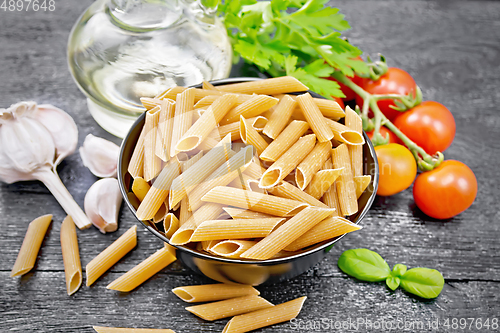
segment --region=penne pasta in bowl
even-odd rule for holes
[[[173,87],[155,98],[156,106],[145,100],[146,112],[137,119],[122,143],[118,168],[118,178],[121,191],[127,205],[139,221],[155,236],[178,249],[177,258],[194,271],[220,282],[257,285],[282,281],[299,275],[318,263],[345,234],[362,228],[359,224],[369,209],[375,197],[378,183],[378,166],[373,146],[362,129],[360,116],[349,108],[344,111],[336,102],[322,98],[291,76],[271,79],[245,78],[230,78],[192,87]]]

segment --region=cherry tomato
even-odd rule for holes
[[[477,193],[477,181],[475,175],[469,167],[461,162],[453,160],[446,160],[434,170],[422,173],[416,179],[413,189],[413,195],[416,205],[428,216],[438,219],[447,219],[457,215],[469,208],[474,201]]]
[[[399,68],[389,67],[387,72],[376,81],[369,79],[362,79],[360,86],[370,94],[394,94],[407,95],[411,92],[415,93],[416,88],[416,84],[413,78],[405,71]],[[395,110],[389,107],[395,105],[393,101],[389,99],[390,100],[381,100],[377,103],[380,109],[389,120],[393,121],[401,112]],[[356,104],[362,107],[364,101],[358,96],[356,96]]]
[[[385,139],[389,134],[389,142],[387,143],[398,143],[400,142],[398,137],[391,131],[384,126],[383,125],[380,129],[380,133]],[[374,132],[374,130],[371,131],[366,133],[370,139],[371,140],[372,140]]]
[[[394,143],[375,147],[375,149],[379,165],[380,174],[377,194],[383,196],[389,196],[402,191],[409,187],[413,182],[417,173],[417,166],[413,154],[404,146]]]
[[[425,150],[429,154],[433,155],[438,151],[443,151],[449,147],[453,140],[455,135],[456,127],[454,118],[450,111],[443,105],[434,101],[425,101],[419,105],[401,114],[395,119],[394,124],[406,135],[413,141]]]
[[[342,109],[345,109],[345,107],[344,103],[342,99],[337,97],[333,97],[334,101],[338,103]]]

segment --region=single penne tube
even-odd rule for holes
[[[227,135],[213,148],[188,169],[173,180],[170,191],[169,202],[170,207],[174,206],[182,200],[182,199],[208,176],[212,173],[221,165],[229,159],[231,143],[231,139],[230,135]]]
[[[334,139],[339,142],[345,143],[349,145],[364,145],[365,141],[361,133],[352,130],[348,127],[330,119],[324,118],[326,122],[331,129],[334,135]]]
[[[172,213],[168,213],[165,217],[163,221],[164,230],[166,237],[170,239],[174,233],[178,230],[180,226],[180,222],[178,218]]]
[[[213,90],[218,90],[214,85],[209,82],[204,80],[202,83],[202,89]]]
[[[354,178],[355,177],[363,175],[363,149],[362,145],[349,145],[348,147],[351,163]],[[353,110],[347,105],[346,110],[345,123],[348,128],[361,134],[362,137],[362,120],[360,116]]]
[[[189,204],[188,199],[189,198],[185,197],[181,200],[180,204],[179,217],[178,222],[178,226],[179,226],[185,223],[192,215],[191,211],[189,209]],[[187,161],[186,161],[181,164],[181,168],[182,172],[186,171],[193,165],[198,161],[200,160],[203,155],[203,154],[202,150],[200,152],[191,158]],[[169,238],[172,236],[173,232],[177,230],[178,228],[177,226],[177,228],[169,233],[167,233],[167,237]]]
[[[296,100],[301,109],[304,116],[311,128],[316,135],[319,142],[323,142],[330,141],[334,136],[331,129],[326,122],[325,118],[315,103],[309,92],[301,95],[297,96]]]
[[[249,249],[257,243],[257,241],[243,240],[236,239],[234,240],[228,240],[222,241],[210,247],[210,253],[227,258],[233,258],[231,259],[239,258],[242,253]]]
[[[144,140],[144,168],[143,177],[146,181],[150,181],[158,175],[161,170],[161,159],[155,154],[156,143],[158,132],[157,133],[160,113],[160,107],[156,107],[146,112],[145,121],[145,130],[146,132]]]
[[[123,328],[109,327],[97,326],[93,326],[93,329],[98,333],[175,333],[173,330],[169,329],[158,329],[136,328]]]
[[[146,134],[146,129],[147,128],[143,127],[132,154],[127,170],[133,178],[143,177],[144,165],[144,138]]]
[[[153,218],[167,198],[171,185],[180,172],[180,166],[177,158],[172,158],[160,173],[147,193],[144,199],[139,206],[136,215],[139,220],[148,220]]]
[[[147,193],[150,189],[150,187],[151,187],[147,181],[146,181],[141,177],[137,177],[133,179],[132,187],[132,191],[135,195],[139,201],[143,201]]]
[[[142,97],[141,96],[140,100],[142,104],[146,109],[146,110],[150,110],[155,107],[161,105],[161,102],[162,100],[154,98]]]
[[[341,118],[345,117],[344,111],[340,105],[337,102],[323,98],[313,98],[314,102],[319,109],[323,116],[337,121]],[[301,111],[300,106],[298,106],[292,111],[292,116],[297,118],[301,120],[305,120],[305,118]],[[290,95],[291,98],[296,99],[296,96]]]
[[[236,239],[258,238],[262,238],[270,234],[280,222],[284,221],[284,218],[261,218],[257,219],[243,219],[221,220],[209,220],[202,223],[195,230],[190,240],[191,242],[213,240]]]
[[[152,219],[153,221],[153,223],[158,223],[162,222],[168,213],[168,201],[167,203],[163,202],[158,211],[157,211]]]
[[[260,295],[259,291],[249,285],[227,284],[207,284],[203,285],[197,285],[177,287],[171,291],[182,300],[189,303],[218,301],[238,297],[252,295]]]
[[[225,115],[223,119],[220,123],[222,125],[228,124],[239,120],[241,115],[248,118],[256,117],[268,110],[272,107],[277,104],[279,100],[273,97],[266,95],[253,95],[250,99],[239,105],[234,108]]]
[[[305,134],[309,127],[308,123],[303,121],[298,121],[294,120],[283,130],[275,140],[270,143],[267,147],[259,156],[261,160],[274,162],[286,152],[301,136]]]
[[[325,162],[327,160],[331,157],[331,153],[332,145],[331,140],[326,142],[318,142],[314,148],[297,167],[295,174],[295,180],[298,187],[303,191],[311,181],[316,174],[321,168]]]
[[[200,108],[209,106],[218,98],[224,94],[230,94],[228,93],[222,93],[219,95],[210,95],[206,96],[201,99],[195,104],[195,108]],[[240,105],[245,102],[251,98],[252,98],[252,95],[240,94],[231,94],[236,96],[237,98],[235,105]]]
[[[242,174],[246,167],[252,162],[253,154],[253,146],[247,146],[228,160],[228,161],[224,163],[210,175],[200,184],[188,194],[189,207],[192,212],[197,209],[204,203],[200,200],[208,191],[217,186],[223,186],[227,185]]]
[[[314,147],[316,141],[316,137],[313,133],[300,138],[298,141],[283,154],[265,171],[260,180],[259,187],[267,189],[277,185],[280,182],[292,171],[297,167],[300,163],[310,152]]]
[[[256,295],[252,295],[248,296],[244,296],[221,301],[198,305],[187,307],[184,309],[203,319],[209,321],[213,321],[246,313],[275,306],[263,298]]]
[[[194,89],[192,88],[184,87],[180,86],[177,86],[170,88],[163,92],[159,94],[154,98],[159,99],[170,99],[176,101],[178,95],[188,89]],[[196,102],[207,96],[212,95],[216,95],[220,96],[224,94],[223,92],[216,90],[211,90],[195,88],[194,87],[195,101]]]
[[[262,213],[249,210],[231,207],[223,207],[223,209],[231,218],[236,219],[252,219],[265,218],[269,218],[274,217],[271,215]]]
[[[224,137],[229,134],[231,135],[231,141],[235,141],[240,139],[240,121],[232,123],[226,125],[220,126],[214,129],[209,135],[210,139],[211,138],[219,139]]]
[[[230,205],[235,207],[248,209],[259,212],[275,216],[284,217],[293,216],[297,214],[302,210],[308,206],[306,203],[251,191],[221,186],[218,186],[209,191],[202,199],[202,201],[216,203],[224,205]]]
[[[175,148],[176,152],[185,152],[190,151],[198,147],[201,142],[207,138],[214,128],[215,129],[221,120],[235,104],[236,100],[236,95],[227,94],[218,98],[188,130],[183,135],[179,140]]]
[[[369,175],[363,175],[361,176],[354,176],[353,179],[355,184],[356,190],[356,197],[359,198],[367,188],[371,181],[371,176]]]
[[[294,200],[299,201],[305,202],[309,205],[319,207],[328,208],[328,206],[323,203],[309,194],[300,189],[293,185],[285,181],[283,181],[272,188],[268,189],[268,192],[276,196]]]
[[[267,308],[244,314],[233,317],[226,325],[223,330],[223,333],[235,333],[246,332],[283,322],[287,322],[297,317],[306,299],[306,295],[294,300]]]
[[[295,100],[288,95],[285,95],[280,101],[269,118],[269,120],[263,130],[264,134],[273,139],[276,139],[286,126],[290,119],[291,115],[297,104]]]
[[[211,241],[202,241],[200,242],[202,250],[209,252],[210,252],[211,247],[215,246],[218,243],[222,241],[218,240],[213,240]]]
[[[136,288],[157,273],[169,265],[177,259],[166,247],[163,247],[157,251],[146,259],[124,274],[109,284],[106,288],[123,292],[129,292]]]
[[[211,220],[215,219],[223,212],[222,205],[213,203],[203,204],[198,210],[196,210],[193,214],[172,236],[170,239],[170,243],[173,245],[182,245],[186,244],[190,241],[191,237],[198,226],[202,223],[207,220]]]
[[[268,143],[264,139],[246,120],[242,115],[240,118],[240,136],[243,142],[248,145],[254,146],[258,155],[259,155],[268,147]]]
[[[129,229],[121,236],[86,265],[86,285],[89,286],[93,284],[96,280],[136,246],[137,242],[137,226],[134,226]]]
[[[28,272],[34,267],[38,253],[48,228],[52,220],[52,215],[48,214],[39,217],[33,220],[29,225],[14,265],[10,275],[12,277],[26,274]]]
[[[333,169],[321,170],[315,174],[312,180],[308,186],[304,190],[306,193],[319,200],[324,194],[331,186],[340,175],[342,171],[342,167],[338,169]]]
[[[338,169],[343,168],[342,172],[335,183],[341,210],[343,216],[348,216],[358,212],[358,206],[356,194],[356,190],[350,163],[350,158],[346,144],[342,144],[332,150],[332,161],[334,168]]]
[[[175,111],[175,102],[166,99],[161,101],[160,108],[160,114],[158,128],[158,137],[156,143],[155,152],[158,157],[165,162],[170,158],[171,139],[173,130]]]
[[[268,118],[264,116],[260,115],[262,116],[259,116],[247,119],[247,120],[251,125],[257,132],[262,132],[266,125],[268,121]]]
[[[308,91],[308,87],[303,84],[295,78],[290,76],[281,77],[238,83],[216,86],[221,91],[244,94],[260,94],[275,95],[285,93]]]
[[[176,100],[174,118],[173,127],[171,135],[170,158],[176,155],[179,151],[175,150],[179,141],[184,135],[192,125],[193,109],[194,111],[195,93],[194,88],[188,88],[178,95]]]
[[[77,237],[76,228],[72,218],[68,215],[63,221],[61,225],[60,236],[61,248],[65,272],[66,287],[68,295],[71,295],[79,289],[82,283],[82,271]]]
[[[284,223],[260,241],[253,247],[241,254],[241,258],[264,260],[271,258],[310,229],[315,225],[332,214],[334,209],[327,208],[308,206],[293,217]]]
[[[284,249],[287,251],[296,251],[321,242],[327,240],[329,240],[344,234],[361,229],[362,227],[357,225],[342,217],[328,217],[319,223],[302,236],[290,244]]]
[[[335,182],[330,187],[322,196],[321,201],[329,207],[335,209],[335,212],[331,215],[334,216],[341,216],[342,213],[341,210],[339,201]]]

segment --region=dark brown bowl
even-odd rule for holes
[[[342,235],[331,240],[317,244],[288,257],[256,261],[222,258],[203,253],[187,246],[177,246],[177,258],[185,265],[194,271],[217,281],[227,283],[239,283],[257,285],[275,283],[289,279],[303,273],[323,259],[337,241],[346,235]],[[142,114],[136,121],[123,141],[121,147],[118,166],[118,180],[124,200],[131,211],[136,217],[136,210],[128,198],[133,178],[127,172],[129,162],[134,148],[144,124],[145,114]],[[359,224],[368,211],[375,198],[379,177],[379,169],[373,145],[365,133],[363,133],[366,143],[363,147],[364,161],[364,175],[372,175],[372,180],[368,187],[359,199],[359,211],[348,219]],[[169,243],[168,239],[161,230],[152,221],[142,221],[138,220],[143,226],[162,241]],[[219,85],[251,81],[260,79],[243,77],[224,79],[210,82],[215,86]],[[309,92],[315,97],[322,97],[313,92]],[[196,84],[196,89],[202,86]]]

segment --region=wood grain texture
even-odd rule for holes
[[[500,309],[500,236],[498,202],[500,191],[500,182],[498,177],[500,118],[498,107],[500,96],[500,1],[378,1],[341,0],[331,4],[339,7],[354,28],[346,34],[351,42],[373,56],[379,52],[385,55],[390,65],[403,68],[411,74],[422,89],[425,99],[439,101],[451,110],[457,122],[457,135],[452,145],[446,152],[446,158],[460,160],[470,166],[477,176],[479,188],[477,200],[466,212],[448,221],[435,221],[425,216],[414,206],[411,189],[388,198],[377,198],[360,231],[348,235],[334,247],[328,257],[306,273],[286,283],[258,288],[266,299],[276,304],[304,295],[309,296],[299,319],[306,320],[356,318],[368,320],[422,320],[476,317],[497,317]],[[176,286],[209,283],[208,279],[194,275],[178,263],[171,265],[131,293],[120,293],[105,289],[106,285],[164,245],[142,228],[138,227],[138,246],[89,288],[84,287],[71,297],[66,296],[63,264],[59,240],[60,225],[66,214],[40,182],[24,182],[10,185],[0,184],[0,311],[0,331],[43,332],[92,332],[91,325],[171,328],[178,332],[221,332],[227,320],[211,323],[205,322],[184,310],[185,304],[169,291]],[[34,100],[40,103],[51,103],[69,112],[78,124],[80,146],[88,132],[121,143],[96,124],[87,111],[85,99],[72,80],[66,65],[66,44],[70,29],[81,13],[93,1],[65,2],[56,0],[56,10],[52,12],[0,12],[0,108],[22,100]],[[422,266],[439,269],[447,280],[444,289],[436,301],[421,301],[399,290],[392,292],[382,284],[360,282],[345,276],[336,266],[337,258],[345,249],[365,247],[378,252],[392,265],[402,263],[410,267]],[[54,214],[33,271],[21,278],[8,278],[15,260],[29,222],[41,214]],[[137,222],[125,206],[121,208],[119,232],[103,235],[94,228],[78,232],[82,267]],[[62,179],[81,207],[87,189],[97,180],[83,165],[77,153],[65,159],[58,169]],[[259,76],[255,68],[239,64],[233,68],[231,76]],[[263,329],[258,332],[285,332],[312,331],[294,329],[287,323]],[[440,325],[439,332],[452,332]]]

